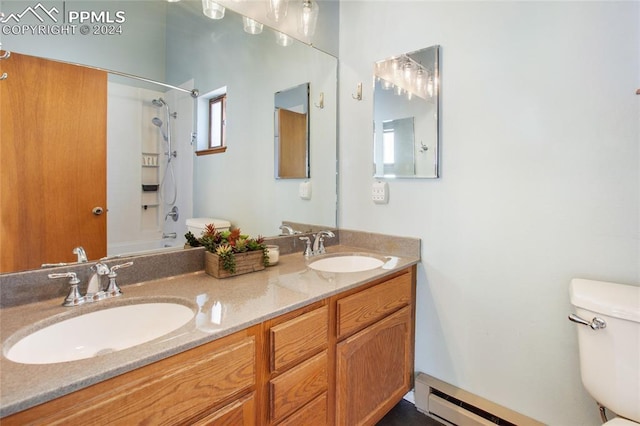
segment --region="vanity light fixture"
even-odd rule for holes
[[[297,29],[299,34],[305,37],[310,37],[314,35],[316,27],[319,11],[319,7],[317,2],[312,0],[302,0],[301,11],[298,18],[298,27]]]
[[[170,3],[178,2],[181,0],[165,0]]]
[[[288,9],[288,0],[268,0],[268,5],[267,17],[272,20],[276,22],[280,22],[284,18],[286,17]]]
[[[243,17],[243,28],[245,32],[249,34],[256,35],[262,33],[263,29],[263,24],[256,21],[252,19],[247,17]]]
[[[203,14],[211,19],[218,20],[224,18],[226,8],[211,0],[202,0],[202,6]]]
[[[408,55],[403,55],[386,60],[377,62],[374,70],[377,79],[379,78],[381,86],[385,91],[394,88],[397,95],[401,95],[405,94],[409,100],[416,96],[423,99],[433,98],[434,94],[433,91],[434,85],[432,73],[421,64],[417,62]]]
[[[293,38],[281,32],[277,31],[275,31],[276,43],[281,46],[285,47],[290,46],[293,42]]]

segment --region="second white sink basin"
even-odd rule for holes
[[[371,256],[356,254],[350,254],[342,255],[338,254],[333,256],[326,257],[313,261],[308,265],[311,269],[322,272],[333,272],[337,273],[358,272],[372,270],[382,266],[385,262],[373,256]]]
[[[60,321],[32,332],[19,340],[5,351],[5,357],[14,362],[28,364],[48,364],[80,360],[121,350],[147,342],[167,334],[183,326],[194,317],[194,311],[189,307],[179,303],[153,302],[118,306],[91,312]]]

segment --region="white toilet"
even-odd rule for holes
[[[570,299],[577,312],[568,318],[577,323],[581,376],[584,387],[597,402],[619,416],[605,423],[608,426],[640,425],[640,287],[620,284],[580,279],[573,279],[570,284]]]
[[[212,224],[215,226],[216,230],[221,232],[229,230],[231,225],[228,221],[220,219],[203,217],[205,218],[191,218],[186,220],[187,230],[193,234],[196,238],[200,238],[205,229],[208,224]]]

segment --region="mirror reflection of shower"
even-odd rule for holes
[[[177,112],[171,112],[169,106],[162,97],[152,100],[152,104],[156,107],[165,109],[165,121],[157,117],[152,118],[152,124],[158,128],[163,139],[166,145],[166,149],[164,153],[167,158],[167,163],[160,185],[160,195],[164,203],[169,206],[175,204],[177,196],[177,184],[172,159],[177,157],[177,151],[172,148],[171,119],[177,118]],[[172,190],[168,197],[166,186],[172,184]]]

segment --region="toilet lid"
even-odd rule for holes
[[[617,417],[613,419],[606,422],[603,426],[638,426],[638,423],[623,418]]]

